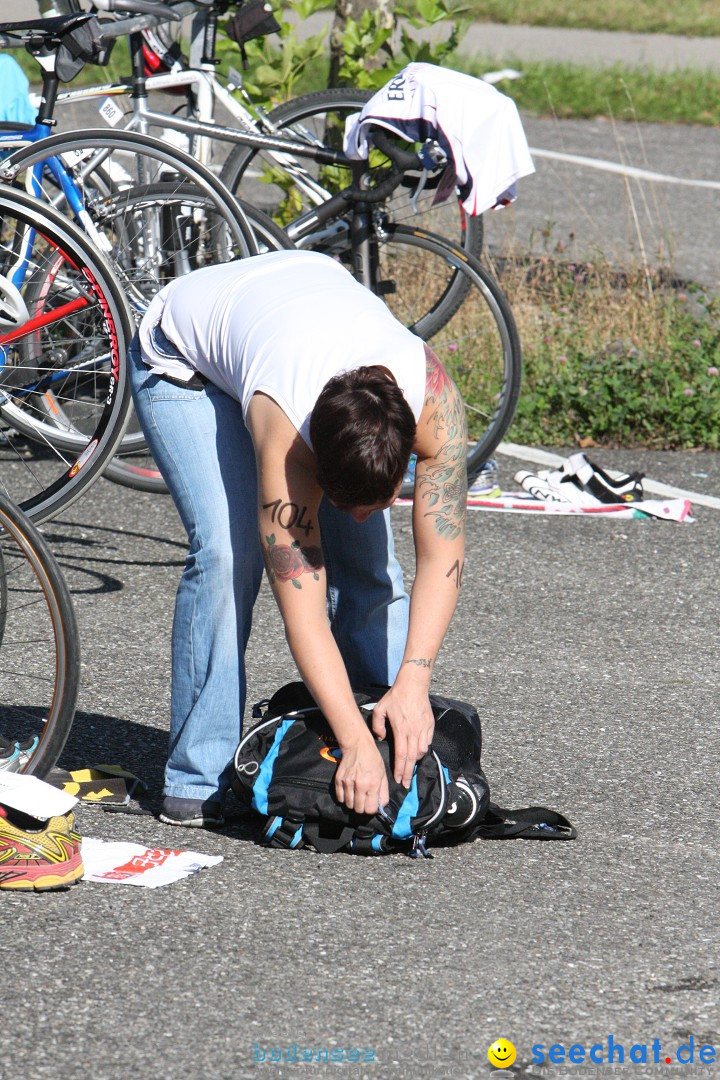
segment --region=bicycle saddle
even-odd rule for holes
[[[63,37],[95,17],[95,14],[83,12],[20,22],[4,23],[0,24],[0,33],[4,34],[21,35],[28,38],[39,36],[51,39],[59,39]]]

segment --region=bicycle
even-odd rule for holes
[[[35,125],[0,125],[0,148],[8,155],[2,165],[3,180],[22,184],[27,190],[57,207],[64,206],[105,255],[116,255],[133,303],[143,310],[150,279],[157,288],[167,279],[170,268],[177,265],[183,271],[219,257],[244,257],[257,251],[253,230],[244,212],[212,172],[184,152],[150,136],[127,132],[85,132],[80,142],[69,135],[53,136],[55,102],[59,86],[58,55],[94,17],[84,12],[51,19],[0,24],[0,48],[24,48],[40,62],[44,89]],[[162,203],[156,202],[156,217],[150,218],[147,209],[139,227],[136,215],[133,228],[121,230],[121,236],[134,235],[136,245],[127,252],[119,252],[108,225],[117,230],[121,211],[112,198],[131,187],[145,195],[158,182],[162,187]],[[188,214],[184,213],[169,227],[167,207],[174,185],[193,186],[207,199],[213,213],[207,215],[204,231],[197,219],[191,218],[193,229],[187,230]],[[163,204],[166,208],[163,226],[156,224]],[[142,268],[142,292],[136,276],[138,261]],[[107,54],[99,52],[96,59],[107,60]]]
[[[131,95],[133,111],[123,130],[146,133],[155,126],[188,139],[190,149],[202,160],[210,160],[210,148],[217,143],[229,143],[233,148],[219,178],[237,195],[255,155],[263,151],[275,170],[292,179],[292,191],[284,196],[297,210],[306,204],[310,209],[299,219],[303,224],[311,219],[312,210],[340,190],[347,190],[356,174],[339,146],[330,147],[309,127],[312,114],[323,117],[325,135],[336,144],[339,130],[336,123],[330,124],[327,100],[332,101],[332,120],[349,111],[356,111],[369,95],[356,91],[312,95],[299,101],[298,108],[282,114],[277,125],[247,98],[247,107],[237,104],[228,90],[224,92],[215,74],[218,13],[230,6],[227,0],[215,0],[208,5],[200,0],[182,0],[172,6],[177,14],[196,10],[194,51],[201,56],[195,71],[177,61],[171,74],[147,78],[145,68],[148,25],[161,25],[162,15],[131,17],[102,28],[103,42],[113,42],[123,34],[129,37],[132,71],[131,79],[119,84],[64,93],[59,100],[69,101],[123,92]],[[443,169],[421,164],[414,157],[398,183],[387,189],[384,201],[385,213],[395,221],[410,212],[436,232],[457,233],[459,243],[472,254],[479,255],[482,244],[482,218],[467,218],[458,199],[432,208],[430,199]],[[187,89],[191,97],[189,117],[148,108],[147,89]],[[298,246],[324,248],[326,234],[306,230],[296,222],[282,221],[290,240]],[[96,8],[130,11],[155,7],[167,11],[167,5],[147,0],[97,0]],[[345,247],[352,247],[349,214],[337,214],[333,226],[335,250],[344,237]],[[240,127],[230,128],[213,122],[214,101],[218,100],[231,110]],[[452,306],[467,294],[467,284],[456,274],[442,302]],[[363,171],[369,175],[381,172],[388,159],[376,153]],[[452,221],[447,225],[437,220],[450,205]],[[14,157],[25,167],[34,159]],[[394,200],[397,191],[405,192],[399,204]],[[48,98],[50,90],[44,83],[43,100]],[[310,170],[313,164],[320,166],[316,175]],[[78,153],[81,145],[74,143],[73,150]],[[416,200],[424,200],[421,212]],[[65,0],[71,8],[76,0]]]
[[[154,126],[187,138],[189,152],[208,165],[214,163],[216,136],[205,129],[200,133],[176,126],[177,113],[148,109],[147,92],[184,93],[186,118],[212,124],[219,106],[231,116],[239,132],[270,135],[286,134],[314,146],[331,145],[341,149],[345,116],[360,110],[372,94],[358,90],[329,90],[299,97],[269,112],[255,104],[242,84],[242,76],[234,70],[224,86],[217,69],[216,45],[219,16],[242,0],[215,0],[209,4],[196,0],[171,5],[178,14],[194,13],[189,60],[169,36],[159,17],[144,16],[119,20],[116,25],[102,28],[105,40],[127,35],[130,45],[132,76],[120,82],[68,90],[58,95],[58,105],[102,98],[101,112],[111,124],[146,133]],[[389,196],[386,209],[396,223],[411,221],[417,226],[450,237],[479,258],[482,246],[482,217],[468,218],[457,198],[433,206],[434,191],[439,178],[408,174],[403,184]],[[271,148],[266,151],[268,164],[260,204],[272,216],[281,202],[291,200],[296,214],[321,202],[344,184],[339,164],[329,172],[311,172],[311,162]],[[219,175],[235,195],[247,170],[247,145],[236,143]],[[245,42],[269,32],[261,27],[232,38],[242,48]],[[124,116],[117,102],[130,97],[130,111]],[[281,177],[279,191],[271,190],[272,178]],[[76,7],[77,0],[64,0],[68,9]],[[98,0],[96,7],[106,9],[108,0]],[[252,201],[257,202],[260,189],[254,186]],[[111,7],[116,11],[120,5],[114,0]],[[233,94],[242,93],[240,102]],[[122,4],[129,11],[134,5]]]
[[[74,719],[80,678],[80,653],[78,632],[71,596],[57,561],[38,529],[16,505],[0,493],[0,770],[25,772],[44,778],[59,758]]]
[[[5,24],[15,47],[22,43],[35,55],[43,54],[43,99],[36,125],[8,130],[8,125],[0,126],[0,147],[22,147],[0,165],[1,178],[24,186],[37,196],[45,195],[50,205],[66,205],[100,251],[112,257],[136,318],[143,314],[149,298],[169,279],[208,262],[246,256],[267,248],[292,246],[281,230],[252,207],[242,208],[212,174],[186,154],[153,138],[133,133],[90,132],[77,136],[51,136],[53,105],[58,86],[57,53],[73,32],[93,16],[82,14],[44,22],[40,19],[21,24]],[[65,403],[61,405],[52,386],[48,386],[37,410],[24,410],[17,428],[30,437],[61,449],[75,449],[67,404],[71,388],[64,383]],[[15,272],[15,285],[27,285],[33,296],[42,296],[48,287],[35,266],[33,280],[27,283],[20,267]],[[128,434],[122,448],[129,455],[145,441],[137,430]],[[121,460],[108,464],[110,477],[123,479],[128,466]],[[127,170],[136,162],[146,183],[137,184]],[[116,152],[122,155],[122,162],[111,156]],[[87,393],[87,383],[77,387]],[[86,434],[79,427],[75,436]]]
[[[376,170],[361,162],[350,162],[341,151],[278,137],[263,136],[176,118],[177,129],[215,136],[254,149],[261,147],[290,153],[326,165],[348,168],[352,182],[295,221],[289,231],[299,247],[305,242],[349,264],[358,279],[384,297],[399,318],[432,344],[461,388],[470,412],[469,429],[474,440],[469,447],[468,466],[472,478],[502,437],[511,418],[519,390],[521,364],[519,340],[508,304],[493,277],[462,248],[434,235],[392,223],[384,212],[388,198],[421,164],[417,154],[404,152],[376,131],[375,142],[388,165]],[[81,149],[85,134],[55,136],[11,156],[10,163],[15,168],[32,166],[63,145]],[[133,465],[125,478],[151,490],[163,490],[161,479],[150,463]],[[479,303],[470,305],[472,317],[468,323],[462,301],[473,294]],[[104,136],[108,141],[129,135],[119,132]],[[422,174],[436,171],[422,164]]]
[[[82,231],[64,216],[26,193],[0,185],[0,452],[0,488],[36,522],[46,521],[71,505],[101,473],[120,445],[131,404],[125,357],[135,325],[122,288],[114,272]]]

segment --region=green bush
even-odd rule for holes
[[[465,8],[452,0],[417,0],[405,7],[397,3],[393,9],[394,18],[406,20],[398,33],[380,9],[366,9],[358,20],[347,19],[342,35],[342,59],[337,82],[341,85],[373,90],[381,87],[409,62],[418,61],[440,64],[456,49],[468,24],[460,17]],[[329,28],[302,41],[288,17],[291,13],[301,23],[314,13],[332,8],[332,0],[286,0],[275,7],[274,14],[280,24],[281,48],[272,37],[250,42],[246,45],[249,67],[244,82],[255,101],[274,105],[298,94],[327,87],[329,72]],[[237,67],[237,47],[220,36],[217,49],[225,71],[230,63]],[[430,43],[414,35],[413,29],[421,30],[439,23],[448,23],[447,35]]]

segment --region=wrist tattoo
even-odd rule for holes
[[[431,658],[415,658],[409,659],[404,664],[413,664],[419,667],[430,668],[433,662]]]

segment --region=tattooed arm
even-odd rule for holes
[[[395,778],[408,784],[416,761],[427,749],[433,733],[433,721],[428,698],[429,684],[437,655],[457,604],[464,566],[464,539],[467,492],[466,464],[467,436],[464,405],[457,389],[432,351],[426,347],[426,392],[424,408],[418,424],[415,448],[417,456],[413,513],[413,531],[416,554],[416,574],[411,596],[409,630],[403,661],[394,685],[377,706],[373,715],[373,728],[382,738],[388,720],[393,730],[396,749],[394,768]]]
[[[326,581],[317,511],[322,495],[316,481],[314,457],[278,406],[264,395],[256,394],[248,412],[248,424],[254,443],[258,468],[258,512],[260,544],[268,576],[284,622],[286,638],[300,674],[328,720],[343,752],[335,777],[337,799],[358,812],[375,813],[379,800],[384,806],[389,797],[385,768],[370,732],[355,703],[347,673],[328,622],[326,604]]]

